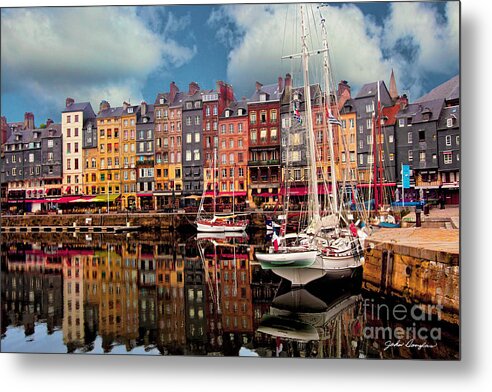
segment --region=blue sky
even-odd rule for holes
[[[185,92],[190,81],[197,81],[202,88],[213,88],[216,80],[224,80],[233,85],[237,98],[252,95],[256,81],[266,84],[276,83],[277,77],[291,71],[296,82],[299,64],[281,60],[281,56],[298,50],[299,40],[296,5],[290,4],[219,5],[31,8],[2,9],[1,44],[1,114],[7,116],[8,121],[21,121],[25,111],[34,112],[37,126],[48,118],[58,121],[66,97],[71,96],[77,101],[90,101],[96,111],[101,100],[108,100],[112,106],[120,106],[124,100],[153,102],[158,92],[168,91],[170,82],[174,81]],[[362,84],[381,79],[388,83],[391,69],[395,71],[398,89],[415,99],[459,72],[459,10],[457,2],[422,3],[366,3],[329,3],[320,9],[327,21],[334,81],[347,80],[355,94]],[[321,47],[319,26],[309,35],[312,47]],[[310,21],[319,25],[319,9],[313,4]],[[312,58],[312,80],[316,80],[319,59]]]

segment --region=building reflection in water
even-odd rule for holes
[[[167,355],[243,355],[244,350],[257,356],[328,357],[358,358],[367,355],[369,342],[363,339],[364,317],[359,279],[343,284],[320,280],[301,289],[291,289],[289,282],[283,281],[269,270],[263,270],[254,258],[256,244],[264,244],[263,239],[240,236],[200,235],[185,239],[174,233],[168,233],[155,239],[139,240],[99,236],[90,242],[73,238],[54,243],[47,240],[30,243],[14,240],[2,244],[1,304],[2,318],[2,349],[13,351],[21,347],[9,347],[9,335],[14,327],[16,331],[22,330],[26,346],[40,324],[46,325],[46,334],[60,334],[58,351],[81,353],[123,353],[132,352]],[[396,350],[383,353],[383,341],[370,356],[402,355]],[[451,356],[456,351],[452,343],[441,352]]]

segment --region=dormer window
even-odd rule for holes
[[[422,112],[422,116],[424,121],[429,121],[431,116],[431,111],[427,108],[425,108]]]
[[[243,115],[243,109],[239,108],[241,109],[238,109],[238,115],[241,115],[239,116]]]
[[[267,94],[263,93],[261,95],[260,93],[259,99],[260,97],[260,102],[265,102],[266,100],[266,95]]]
[[[147,123],[148,121],[149,120],[145,117],[144,119],[143,117],[143,123]]]
[[[225,112],[225,117],[230,117],[230,112],[231,111],[227,110]]]
[[[159,102],[160,104],[164,104],[164,99],[162,98],[160,98]]]
[[[129,107],[128,109],[128,113],[133,113],[133,107]]]
[[[297,92],[295,92],[293,96],[293,100],[296,101],[300,100],[299,99],[299,93]]]

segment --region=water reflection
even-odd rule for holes
[[[88,241],[83,237],[64,236],[53,242],[53,236],[5,237],[2,246],[2,351],[91,353],[173,355],[236,355],[315,357],[402,357],[400,350],[384,351],[384,341],[364,338],[363,328],[373,322],[366,315],[360,277],[342,284],[328,280],[294,290],[269,270],[263,270],[254,258],[255,248],[266,243],[260,235],[226,237],[222,236],[181,236],[177,233],[168,233],[163,236],[141,234],[134,238],[98,235]],[[454,342],[447,344],[443,355],[457,355]],[[435,351],[426,350],[423,357],[435,357]]]

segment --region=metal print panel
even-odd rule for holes
[[[1,352],[96,354],[113,354],[384,359],[460,359],[460,59],[459,54],[460,2],[364,2],[259,4],[1,8],[1,234]]]

